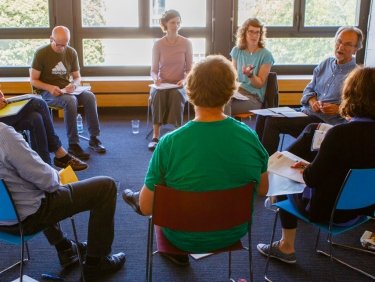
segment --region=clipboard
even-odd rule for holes
[[[16,115],[19,113],[30,100],[29,98],[28,100],[24,100],[7,104],[4,108],[0,109],[0,118]]]

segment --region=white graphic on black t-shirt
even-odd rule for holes
[[[57,75],[65,75],[67,72],[67,70],[62,62],[60,61],[52,70],[52,74]]]

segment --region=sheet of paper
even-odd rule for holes
[[[22,94],[24,95],[19,95],[12,97],[6,99],[6,100],[8,104],[20,101],[27,100],[33,98],[35,98],[42,99],[40,95],[32,94]]]
[[[333,125],[328,124],[324,123],[320,123],[317,128],[317,130],[315,130],[312,142],[311,149],[312,151],[316,151],[320,149],[321,144],[324,139],[326,134],[333,126]]]
[[[23,278],[23,282],[38,282],[38,280],[36,280],[26,275],[23,275],[22,278]],[[20,278],[18,278],[12,281],[10,282],[19,282],[20,280]]]
[[[307,117],[307,115],[305,113],[301,112],[299,112],[294,110],[290,112],[286,112],[280,113],[284,116],[289,118],[298,117]]]
[[[300,183],[304,183],[303,177],[301,173],[300,174],[300,169],[291,168],[292,165],[297,161],[304,161],[305,163],[309,163],[308,162],[289,152],[285,151],[281,152],[276,152],[271,156],[270,157],[268,163],[268,172],[274,173]]]
[[[5,106],[4,108],[0,109],[0,118],[3,117],[12,116],[18,114],[22,109],[30,100],[28,99],[29,100],[24,100],[16,102],[14,102]]]
[[[66,92],[66,90],[65,89],[61,89],[62,93],[66,94],[77,95],[81,94],[82,92],[91,90],[91,86],[77,86],[77,87],[74,92],[70,93]]]
[[[149,85],[149,87],[160,90],[171,89],[177,88],[181,88],[182,87],[176,84],[166,83],[161,83],[160,85],[152,84]]]
[[[291,194],[302,193],[305,187],[305,184],[297,182],[287,178],[273,173],[269,173],[268,175],[269,185],[268,189],[267,196],[274,196]]]
[[[270,111],[283,115],[283,116],[291,118],[296,117],[303,117],[307,116],[305,113],[301,112],[289,107],[278,107],[274,108],[269,108]]]
[[[212,255],[214,253],[207,253],[203,254],[190,254],[190,256],[197,260],[201,259],[208,256]]]
[[[64,185],[76,182],[78,181],[78,178],[76,174],[73,170],[71,166],[69,164],[69,166],[59,171],[60,179],[61,184]]]
[[[281,113],[295,111],[295,110],[289,107],[276,107],[272,108],[269,108],[270,111],[277,113]]]
[[[250,99],[237,91],[235,91],[232,97],[238,100],[242,100],[245,101]]]
[[[268,109],[259,109],[255,110],[251,110],[249,111],[255,114],[264,116],[268,116],[283,117],[283,115],[275,113],[276,112],[271,111]]]

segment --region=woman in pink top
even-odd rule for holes
[[[167,89],[160,89],[150,88],[153,129],[153,137],[148,146],[149,150],[153,151],[158,143],[160,136],[160,128],[161,124],[172,124],[179,126],[182,124],[183,118],[184,107],[187,100],[186,96],[186,92],[183,87],[186,77],[192,66],[192,44],[188,39],[178,34],[181,22],[181,17],[178,11],[172,10],[168,10],[161,16],[160,23],[161,28],[166,35],[154,43],[152,54],[151,76],[155,84],[159,86],[163,83],[177,84],[177,88]]]

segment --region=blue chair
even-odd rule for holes
[[[11,234],[5,231],[2,231],[0,225],[0,241],[15,245],[21,246],[21,260],[0,271],[0,275],[6,271],[9,270],[18,265],[20,265],[20,282],[24,281],[23,280],[23,268],[24,262],[30,260],[30,255],[28,246],[27,242],[36,236],[41,233],[41,231],[30,235],[24,235],[22,222],[21,222],[15,205],[12,196],[7,187],[4,180],[0,179],[0,221],[14,221],[18,223],[19,230],[19,234]],[[77,236],[76,229],[73,216],[71,217],[71,222],[73,227],[73,231],[76,242],[78,242],[78,238]],[[83,278],[83,262],[79,252],[78,251],[78,256],[81,269],[82,276]],[[25,248],[27,256],[25,259]]]
[[[333,223],[334,216],[336,211],[362,209],[362,208],[373,207],[375,210],[375,168],[368,169],[350,169],[343,183],[331,213],[329,222],[323,223],[312,222],[297,210],[292,204],[289,199],[273,204],[277,209],[270,243],[272,243],[274,239],[275,229],[277,221],[279,209],[288,212],[306,223],[311,224],[319,228],[315,244],[315,251],[330,258],[330,268],[331,280],[334,280],[333,267],[333,260],[334,260],[348,267],[365,275],[370,278],[375,279],[375,276],[349,264],[333,256],[333,246],[337,246],[349,249],[363,252],[375,255],[374,252],[363,249],[335,243],[332,240],[333,237],[351,230],[374,218],[366,215],[362,215],[359,220],[352,225],[343,227],[339,227]],[[321,230],[328,233],[327,240],[329,247],[328,253],[318,249],[318,244]],[[272,281],[267,276],[270,256],[268,256],[266,264],[264,277],[266,281]]]

